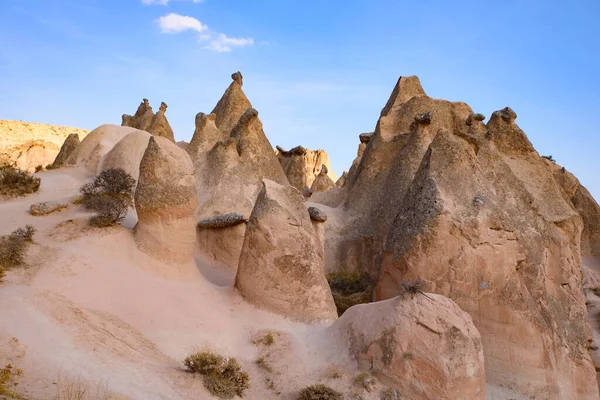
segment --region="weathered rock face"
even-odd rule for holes
[[[34,216],[44,216],[63,209],[68,207],[68,203],[53,202],[43,202],[32,204],[30,207],[30,214]]]
[[[207,115],[203,113],[197,113],[195,121],[195,130],[187,150],[194,162],[199,159],[201,155],[209,151],[214,147],[215,143],[221,140],[225,140],[230,136],[227,134],[223,134],[217,127],[215,123],[216,114]]]
[[[99,167],[99,172],[113,168],[120,168],[128,173],[137,181],[139,177],[139,172],[140,164],[148,145],[151,135],[147,131],[135,130],[128,134],[115,144],[113,148],[101,159]]]
[[[72,133],[67,137],[53,163],[52,164],[52,168],[54,169],[62,167],[69,156],[75,149],[80,143],[79,137],[77,133]]]
[[[99,168],[102,158],[122,139],[129,134],[137,130],[129,127],[123,127],[107,124],[99,127],[90,132],[72,152],[67,158],[64,164],[66,166],[83,166],[91,172],[95,174],[100,172]]]
[[[348,171],[344,171],[340,177],[335,183],[336,187],[340,188],[344,186],[348,175]]]
[[[215,124],[223,134],[228,136],[246,111],[253,107],[247,98],[242,89],[243,82],[241,73],[236,71],[232,76],[233,81],[215,107],[212,112],[215,114]]]
[[[336,341],[342,338],[346,342],[351,354],[358,362],[359,366],[376,374],[383,383],[397,389],[408,399],[485,399],[486,387],[483,348],[480,335],[468,314],[460,309],[452,300],[440,295],[418,293],[412,296],[408,294],[391,299],[375,303],[357,305],[347,310],[329,330],[331,337]]]
[[[138,185],[135,194],[135,203],[138,216],[138,222],[135,228],[135,239],[138,246],[141,250],[160,260],[167,262],[184,262],[192,259],[196,233],[196,223],[194,215],[198,203],[195,182],[193,164],[188,154],[171,141],[164,138],[151,136],[140,164]]]
[[[515,122],[516,113],[508,108],[495,112],[486,126],[466,104],[432,99],[425,95],[416,77],[400,79],[361,158],[354,177],[350,173],[346,185],[348,195],[345,201],[346,227],[331,263],[363,269],[377,279],[376,299],[392,298],[399,293],[402,281],[419,278],[430,282],[430,290],[451,298],[471,316],[482,337],[488,383],[509,386],[526,395],[547,398],[598,398],[595,375],[586,347],[590,332],[585,316],[585,300],[582,293],[580,275],[580,240],[583,227],[582,219],[554,178],[552,171],[539,156]]]
[[[249,220],[235,283],[236,288],[250,302],[262,308],[300,320],[307,321],[323,319],[335,319],[337,314],[331,293],[324,274],[324,262],[320,244],[314,230],[302,196],[295,188],[280,185],[266,178]]]
[[[328,168],[324,165],[322,165],[321,172],[318,174],[311,187],[311,190],[313,193],[324,192],[335,187],[335,183],[328,175]]]
[[[78,134],[80,138],[84,138],[89,132],[88,130],[52,125],[6,120],[0,120],[0,159],[14,165],[18,168],[34,173],[36,167],[40,165],[44,167],[53,163],[63,144],[68,136],[73,133]]]
[[[154,136],[163,137],[175,142],[173,131],[169,124],[165,114],[167,107],[166,103],[162,102],[159,110],[155,115],[147,99],[143,99],[134,116],[130,116],[125,114],[122,117],[122,126],[126,126],[149,132]]]
[[[327,169],[327,175],[331,180],[336,181],[337,177],[331,169],[328,155],[326,151],[322,150],[310,150],[298,146],[286,152],[283,148],[277,147],[277,153],[278,159],[291,185],[301,191],[308,187],[309,189],[321,171],[323,164]]]

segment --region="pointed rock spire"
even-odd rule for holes
[[[223,133],[227,135],[230,133],[246,110],[252,107],[251,103],[247,98],[242,89],[243,80],[241,72],[235,72],[232,76],[233,81],[227,89],[215,107],[212,112],[216,115],[215,120],[215,124]]]

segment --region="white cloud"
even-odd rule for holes
[[[232,49],[232,47],[242,47],[251,45],[255,42],[253,38],[231,38],[224,34],[218,34],[217,38],[212,40],[206,48],[213,51],[220,52],[230,52]]]
[[[193,30],[198,32],[202,32],[208,29],[208,27],[200,22],[198,19],[192,17],[179,15],[179,14],[172,13],[167,15],[160,17],[157,21],[163,33],[177,33],[182,32],[188,30]],[[168,1],[166,0],[158,0],[161,1]]]

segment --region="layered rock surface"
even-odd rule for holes
[[[262,188],[250,217],[245,237],[235,282],[235,286],[248,301],[262,308],[300,320],[309,321],[323,319],[335,319],[337,315],[335,304],[325,277],[323,253],[319,251],[320,245],[302,196],[298,190],[289,186],[280,185],[265,178]]]
[[[233,81],[227,89],[211,113],[215,115],[215,123],[221,132],[228,136],[236,125],[241,117],[248,109],[252,108],[252,106],[242,89],[243,83],[243,78],[241,72],[235,72],[231,77]]]
[[[337,177],[330,167],[329,157],[326,151],[322,150],[311,150],[298,146],[288,151],[286,151],[277,145],[277,153],[278,159],[291,185],[302,192],[305,188],[310,188],[322,169],[322,166],[325,166],[327,170],[326,174],[333,182],[337,181]]]
[[[69,134],[65,141],[61,147],[59,152],[52,164],[53,169],[59,168],[63,166],[70,155],[78,146],[80,144],[80,140],[78,134],[74,133],[73,134]]]
[[[480,334],[474,326],[470,316],[449,299],[441,295],[417,293],[413,295],[407,294],[376,303],[356,305],[347,310],[329,330],[334,339],[343,338],[349,350],[361,369],[374,373],[383,382],[400,391],[403,396],[409,399],[485,399],[485,380],[484,357]]]
[[[133,116],[124,114],[122,117],[122,126],[130,127],[149,132],[154,136],[163,137],[175,142],[173,131],[169,124],[165,114],[167,107],[166,103],[162,102],[158,112],[155,115],[147,99],[144,99]]]
[[[90,131],[82,129],[62,126],[7,120],[0,120],[0,158],[14,164],[18,168],[33,172],[37,166],[41,165],[44,167],[53,163],[67,137],[73,133],[78,134],[80,139],[83,139]]]
[[[375,131],[346,180],[347,195],[344,200],[345,224],[341,239],[335,239],[327,260],[331,267],[364,270],[377,280],[375,298],[386,299],[399,295],[402,281],[419,278],[430,282],[432,291],[449,297],[471,316],[482,337],[488,383],[513,387],[525,395],[549,398],[598,398],[594,369],[587,351],[587,341],[590,336],[580,278],[580,258],[581,234],[585,230],[582,217],[548,167],[515,123],[516,113],[508,108],[495,112],[487,125],[465,104],[433,99],[425,95],[416,77],[400,78],[382,113]]]
[[[171,141],[164,138],[152,136],[149,141],[139,167],[139,178],[135,196],[136,211],[138,216],[138,222],[135,228],[135,239],[139,248],[157,259],[168,262],[183,262],[191,260],[196,238],[196,227],[195,213],[198,202],[194,174],[193,164],[188,154]]]

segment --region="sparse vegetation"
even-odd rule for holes
[[[297,400],[342,400],[343,398],[341,393],[325,385],[321,384],[317,384],[315,385],[309,386],[301,390],[298,395]]]
[[[375,378],[369,373],[365,372],[356,376],[354,380],[354,384],[358,387],[363,389],[370,393],[373,389],[375,385]]]
[[[556,161],[553,157],[552,155],[543,155],[542,158],[546,159],[554,163],[556,163]]]
[[[22,399],[24,398],[13,391],[18,385],[18,379],[23,373],[22,369],[17,368],[15,369],[11,364],[7,364],[4,368],[0,369],[0,396],[5,396],[9,398],[18,399]]]
[[[260,368],[267,372],[271,373],[273,371],[271,366],[266,359],[266,357],[262,356],[256,360],[256,363],[259,367]]]
[[[90,219],[90,225],[98,227],[105,227],[114,225],[120,223],[125,217],[129,208],[133,205],[133,201],[132,192],[136,182],[134,178],[124,170],[119,168],[105,170],[99,174],[93,181],[82,186],[80,192],[82,195],[82,205],[89,210],[96,211],[98,214]]]
[[[347,309],[357,304],[369,303],[371,300],[371,294],[373,287],[372,280],[366,274],[362,274],[358,272],[350,272],[345,270],[341,270],[330,274],[327,277],[328,282],[331,289],[338,313],[338,315],[342,315]]]
[[[422,280],[415,280],[413,281],[404,281],[400,282],[401,290],[400,296],[403,297],[407,295],[411,295],[411,298],[418,294],[422,294],[422,295],[426,296],[425,292],[427,287],[427,283]]]
[[[206,389],[212,394],[222,399],[231,399],[237,395],[243,398],[243,392],[250,387],[249,382],[249,375],[243,371],[235,358],[231,357],[228,359],[218,354],[208,351],[205,351],[188,356],[184,361],[184,364],[189,372],[194,373],[200,373],[203,377],[203,383]]]
[[[10,269],[22,266],[25,262],[25,257],[27,248],[33,241],[33,236],[36,230],[30,225],[26,225],[25,228],[18,228],[9,235],[0,238],[0,282],[5,275],[5,272]]]
[[[53,168],[52,164],[47,164],[49,165],[46,165],[45,169],[48,170],[52,170]]]
[[[39,165],[35,167],[35,172],[39,172],[44,170],[44,167],[41,165]]]
[[[401,396],[399,391],[397,389],[389,388],[388,388],[383,391],[382,392],[380,398],[382,400],[401,400]]]
[[[255,345],[261,345],[270,346],[274,344],[275,342],[275,337],[273,333],[269,332],[264,336],[253,340],[252,343]]]
[[[410,360],[414,358],[413,354],[409,352],[404,352],[403,354],[403,358],[407,360]]]
[[[108,389],[108,385],[104,382],[92,383],[80,377],[72,378],[67,376],[59,375],[58,379],[56,383],[57,392],[56,396],[57,400],[117,400],[122,397],[117,396]]]
[[[41,179],[34,176],[25,171],[16,168],[10,165],[5,165],[0,167],[0,196],[7,197],[13,197],[24,196],[38,191],[41,183]]]

